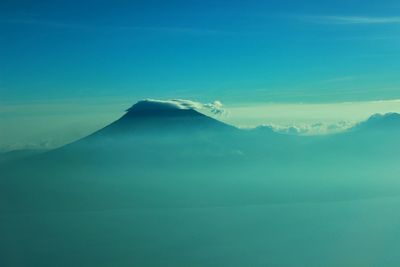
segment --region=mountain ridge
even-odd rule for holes
[[[371,131],[371,130],[375,131],[380,130],[378,131],[387,130],[400,130],[400,113],[391,112],[390,113],[386,113],[384,114],[378,113],[371,116],[368,119],[357,124],[353,127],[353,130],[357,130],[360,131],[364,130]]]

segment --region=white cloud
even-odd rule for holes
[[[142,108],[154,107],[155,104],[160,108],[165,108],[188,109],[192,109],[201,111],[202,110],[208,111],[216,115],[220,115],[225,113],[222,103],[220,101],[216,101],[209,103],[203,103],[190,100],[181,99],[163,100],[150,99],[140,100],[137,104],[133,106],[138,106],[142,105]]]
[[[257,128],[263,127],[267,128],[279,133],[289,134],[296,135],[313,135],[330,134],[342,132],[354,126],[355,122],[343,121],[332,123],[325,123],[321,122],[308,124],[303,124],[283,125],[269,124],[260,126]]]

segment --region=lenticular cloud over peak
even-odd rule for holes
[[[208,111],[216,115],[220,115],[224,113],[223,105],[220,101],[216,101],[209,103],[203,103],[195,101],[182,99],[163,100],[151,99],[146,99],[139,101],[126,111],[137,110],[139,109],[144,110],[155,110],[178,109],[186,109],[203,110]]]

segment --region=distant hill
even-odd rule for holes
[[[383,132],[392,131],[400,131],[400,114],[396,113],[388,113],[386,114],[377,114],[373,115],[368,119],[365,121],[361,122],[353,127],[351,130],[354,131],[379,131]]]

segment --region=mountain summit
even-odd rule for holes
[[[128,109],[125,115],[116,121],[95,133],[94,135],[101,136],[147,134],[187,134],[210,132],[217,133],[223,131],[237,130],[236,128],[219,121],[200,112],[198,110],[207,108],[214,113],[218,107],[214,107],[213,104],[199,104],[201,103],[185,100],[171,100],[167,101],[155,100],[143,100],[138,102]]]

